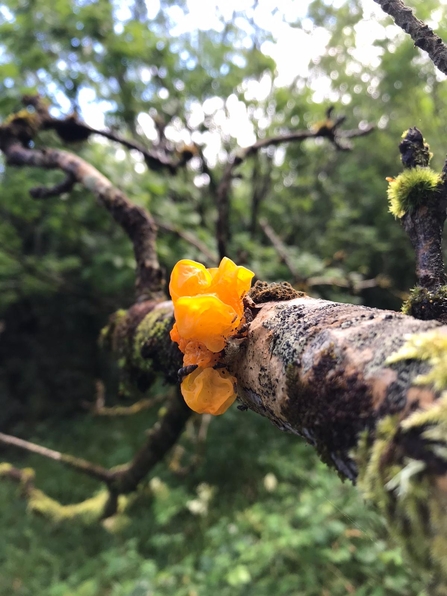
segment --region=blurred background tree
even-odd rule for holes
[[[124,151],[98,136],[72,147],[138,202],[149,208],[161,225],[158,253],[167,272],[180,257],[209,261],[215,252],[216,188],[231,154],[258,139],[320,125],[330,104],[347,117],[346,128],[376,123],[374,135],[357,139],[352,152],[339,152],[323,139],[270,147],[243,162],[232,185],[228,256],[252,268],[262,280],[288,280],[322,298],[399,309],[406,290],[414,284],[412,252],[406,237],[387,212],[385,178],[400,171],[396,144],[403,130],[415,125],[422,129],[435,154],[434,168],[442,167],[447,91],[430,61],[369,0],[316,0],[309,2],[247,0],[236,3],[188,1],[141,2],[12,0],[0,3],[0,116],[19,110],[22,94],[38,92],[49,101],[53,115],[77,113],[95,128],[107,127],[145,145],[157,140],[178,156],[194,149],[187,166],[173,175],[168,168],[147,168],[139,153]],[[132,505],[131,514],[97,528],[63,523],[55,527],[26,514],[26,505],[16,498],[16,488],[0,484],[3,506],[0,512],[0,594],[67,596],[228,595],[422,594],[418,581],[402,560],[398,549],[385,544],[382,521],[364,507],[354,490],[328,473],[309,448],[251,415],[235,411],[212,421],[202,462],[183,477],[175,453],[170,466],[161,467]],[[59,177],[56,173],[6,169],[0,164],[2,187],[0,229],[0,422],[3,429],[110,466],[128,460],[157,413],[150,411],[130,419],[106,420],[86,416],[82,403],[94,401],[96,380],[105,379],[107,403],[126,403],[115,369],[96,344],[99,333],[112,311],[133,303],[134,261],[129,241],[101,208],[81,190],[55,200],[33,202],[26,190]],[[36,468],[43,489],[63,502],[85,498],[93,491],[90,481],[37,458],[12,453],[13,461]],[[445,4],[431,0],[413,0],[418,15],[444,35]],[[271,243],[266,224],[284,246],[287,263]],[[193,246],[174,230],[191,233],[205,248]],[[41,138],[47,145],[62,145],[52,131]],[[186,432],[183,449],[194,450]]]

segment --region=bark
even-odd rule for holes
[[[427,52],[431,60],[440,71],[447,75],[447,47],[442,40],[428,25],[416,18],[411,8],[407,6],[400,0],[373,0],[381,6],[382,10],[394,18],[396,24],[411,36],[416,46]]]
[[[447,326],[434,321],[422,321],[394,312],[301,297],[292,300],[262,304],[250,326],[247,339],[232,339],[226,351],[227,366],[237,379],[238,396],[243,405],[268,418],[282,430],[301,436],[316,449],[322,460],[337,470],[340,476],[358,484],[361,491],[386,517],[390,533],[397,538],[430,587],[430,595],[447,595],[447,570],[444,562],[447,549],[447,390]]]
[[[413,379],[425,370],[427,364],[422,361],[411,362],[404,366],[386,365],[386,361],[405,341],[405,335],[423,332],[439,326],[437,322],[425,322],[394,312],[347,304],[339,304],[311,298],[306,296],[285,302],[272,302],[264,304],[251,324],[247,339],[239,346],[230,345],[227,358],[230,370],[238,380],[238,395],[244,405],[269,419],[281,429],[301,436],[316,449],[326,462],[336,467],[341,475],[355,481],[358,472],[349,452],[357,445],[359,434],[364,430],[372,430],[379,419],[387,415],[399,413],[403,415],[417,404],[435,400],[437,395],[433,390],[412,386]]]

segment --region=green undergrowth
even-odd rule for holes
[[[163,466],[158,466],[149,482],[124,514],[103,524],[88,525],[67,521],[52,523],[27,511],[26,503],[18,497],[18,487],[5,481],[0,482],[0,596],[208,596],[213,593],[222,596],[321,596],[354,593],[358,596],[422,595],[419,582],[402,559],[399,548],[388,545],[383,520],[365,506],[355,488],[345,483],[318,461],[313,451],[296,437],[279,432],[268,421],[233,407],[227,415],[213,420],[210,428],[206,460],[195,472],[182,479],[174,476]],[[77,454],[106,465],[115,465],[126,460],[143,439],[145,429],[155,418],[157,412],[148,412],[132,418],[112,420],[86,418],[44,425],[36,429],[32,438],[49,446]],[[90,497],[101,488],[93,481],[35,456],[25,457],[12,452],[14,465],[35,467],[37,485],[51,497],[68,504]]]

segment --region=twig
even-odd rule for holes
[[[187,407],[178,389],[176,394],[169,404],[163,417],[149,432],[145,443],[135,456],[132,461],[125,465],[116,467],[112,470],[113,478],[111,486],[112,490],[118,494],[132,493],[147,474],[166,454],[175,444],[183,431],[186,423],[192,414],[191,410]]]
[[[356,293],[363,290],[375,287],[388,288],[389,286],[389,280],[383,276],[380,275],[370,279],[359,279],[359,280],[332,278],[321,276],[310,277],[306,281],[307,287],[312,287],[322,285],[329,285],[344,288],[350,288]]]
[[[118,495],[133,492],[148,473],[158,464],[177,441],[192,413],[177,390],[170,402],[162,419],[149,431],[147,440],[132,460],[128,463],[109,470],[80,458],[65,454],[0,432],[0,444],[12,446],[28,452],[37,454],[51,460],[59,462],[63,465],[94,478],[105,483],[109,490],[102,517],[108,517],[117,511]],[[8,467],[0,471],[0,476],[6,473],[18,479],[20,475],[9,471],[9,464],[3,464]]]
[[[259,209],[261,204],[264,200],[271,186],[271,159],[268,159],[268,166],[269,166],[263,176],[260,176],[259,167],[259,158],[255,160],[251,180],[253,189],[251,204],[250,229],[251,236],[253,239],[258,225],[259,213]]]
[[[207,260],[209,265],[212,266],[216,265],[218,261],[217,255],[204,243],[191,233],[178,226],[161,221],[157,218],[155,218],[156,224],[160,230],[175,234],[184,240],[184,241],[198,249]]]
[[[166,155],[166,149],[164,145],[151,150],[134,141],[129,140],[122,137],[111,131],[96,129],[79,120],[76,114],[72,114],[61,120],[50,115],[46,104],[39,95],[34,95],[30,96],[24,96],[22,101],[25,106],[33,106],[36,110],[39,116],[41,128],[47,130],[54,130],[64,142],[78,142],[87,140],[93,134],[98,135],[120,144],[128,149],[138,151],[143,157],[148,168],[155,171],[163,169],[167,169],[171,174],[175,174],[178,168],[184,165],[184,160],[174,159],[170,156]]]
[[[205,451],[205,446],[209,427],[212,420],[212,415],[206,414],[199,417],[193,417],[189,422],[187,426],[187,432],[192,435],[195,451],[190,458],[187,464],[182,465],[182,460],[187,450],[181,444],[176,444],[169,466],[170,470],[178,476],[184,477],[197,467],[203,459]],[[200,423],[196,432],[195,427],[195,422]]]
[[[103,482],[108,485],[112,479],[112,473],[107,469],[83,459],[62,453],[10,435],[0,433],[0,443],[6,445],[12,446],[28,452],[37,454],[51,460],[60,462],[66,467],[74,469]]]
[[[434,65],[442,72],[447,75],[447,47],[439,36],[435,34],[431,28],[415,16],[412,9],[407,6],[400,0],[373,0],[381,6],[382,10],[394,18],[396,24],[411,36],[416,46],[427,52]]]
[[[430,200],[426,200],[406,212],[400,220],[408,236],[416,254],[416,271],[419,287],[433,291],[446,283],[446,277],[442,252],[442,238],[444,225],[446,217],[447,195],[447,190],[444,182],[443,188]],[[424,141],[422,134],[417,128],[410,128],[399,145],[403,165],[407,169],[414,168],[418,166],[428,166],[430,155],[428,146]]]
[[[226,254],[229,237],[229,223],[230,201],[229,196],[235,168],[244,162],[250,156],[255,154],[261,149],[286,143],[305,140],[311,138],[327,138],[338,150],[349,151],[353,147],[345,140],[350,138],[368,135],[374,130],[373,126],[369,125],[361,129],[355,129],[343,132],[338,130],[345,118],[341,117],[331,121],[330,117],[333,107],[327,109],[327,119],[313,129],[297,131],[263,139],[244,149],[240,149],[230,157],[219,184],[215,193],[217,210],[216,233],[219,257],[223,258]]]
[[[32,188],[29,192],[32,198],[37,199],[42,199],[57,196],[70,192],[73,188],[76,182],[75,177],[69,172],[64,180],[60,183],[56,184],[52,187],[38,187]]]
[[[307,284],[307,280],[302,276],[300,274],[295,266],[285,245],[270,225],[268,224],[267,220],[263,218],[258,222],[265,234],[272,244],[279,256],[281,260],[287,266],[293,277],[293,282],[303,283]]]
[[[85,403],[85,405],[91,412],[94,416],[113,417],[117,417],[134,415],[139,413],[142,411],[150,409],[158,403],[164,400],[167,396],[158,396],[158,397],[140,400],[129,406],[115,406],[109,407],[103,406],[99,407],[95,404]]]
[[[389,287],[389,280],[383,276],[378,276],[375,278],[364,280],[343,279],[331,277],[317,276],[306,278],[300,275],[291,258],[287,247],[282,241],[265,219],[261,219],[259,223],[262,229],[272,244],[282,261],[286,264],[293,277],[293,282],[310,288],[315,286],[328,285],[352,289],[355,293],[373,287]]]

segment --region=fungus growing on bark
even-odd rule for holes
[[[196,364],[199,367],[182,381],[181,390],[188,406],[196,412],[217,415],[224,413],[236,398],[234,387],[236,380],[225,368],[212,369],[217,363],[228,338],[235,333],[243,318],[243,296],[249,290],[254,273],[225,257],[217,268],[206,269],[202,264],[189,260],[181,260],[175,266],[172,273],[169,287],[174,306],[175,323],[171,333],[171,339],[176,342],[183,353],[185,366]]]

